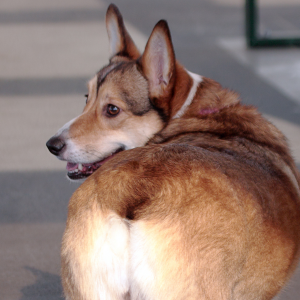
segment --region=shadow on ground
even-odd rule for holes
[[[46,272],[27,266],[25,269],[33,273],[37,278],[35,283],[31,285],[25,287],[21,289],[22,295],[21,300],[64,300],[60,276]]]

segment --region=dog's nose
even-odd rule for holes
[[[65,144],[63,140],[57,137],[52,137],[47,141],[46,145],[50,152],[56,156],[58,156],[61,151],[65,146]]]

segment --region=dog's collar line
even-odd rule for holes
[[[188,73],[191,77],[193,81],[193,84],[191,88],[188,96],[184,103],[177,113],[175,115],[173,118],[173,119],[180,118],[186,111],[189,106],[192,102],[194,98],[197,91],[198,86],[203,80],[202,76],[199,75],[191,72],[189,71],[187,71]]]

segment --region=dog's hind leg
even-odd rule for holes
[[[114,213],[102,211],[96,201],[90,199],[83,205],[76,205],[78,195],[75,193],[72,203],[69,207],[69,214],[73,217],[68,219],[67,225],[63,239],[62,248],[62,280],[66,299],[79,300],[94,300],[98,299],[113,300],[124,300],[129,298],[129,282],[128,275],[129,253],[128,247],[129,241],[129,229],[126,221]]]

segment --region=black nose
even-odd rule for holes
[[[61,151],[65,146],[65,144],[63,140],[57,137],[52,137],[47,141],[46,145],[50,152],[56,156],[58,156]]]

